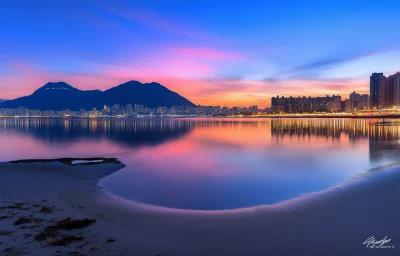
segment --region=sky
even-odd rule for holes
[[[197,1],[138,0],[132,1],[80,0],[60,1],[38,0],[3,0],[0,10],[0,99],[12,99],[30,94],[45,83],[60,80],[82,90],[100,89],[104,90],[131,80],[146,82],[158,82],[187,98],[196,104],[207,105],[269,107],[272,96],[320,96],[340,94],[344,100],[353,91],[369,93],[369,77],[372,72],[382,72],[387,75],[400,71],[400,34],[398,30],[400,7],[396,1],[341,1],[296,1],[283,0],[261,1],[209,0]]]

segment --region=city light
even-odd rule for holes
[[[361,94],[354,92],[350,93],[348,99],[342,100],[342,96],[338,95],[318,97],[291,97],[279,96],[271,98],[271,108],[259,109],[257,105],[246,107],[237,106],[233,108],[217,106],[174,106],[169,108],[164,106],[154,107],[149,107],[138,104],[131,104],[121,105],[117,103],[112,106],[105,105],[100,111],[95,108],[91,110],[80,109],[79,111],[64,110],[60,111],[46,110],[33,110],[22,107],[9,109],[4,108],[0,108],[0,117],[55,117],[106,118],[110,117],[121,118],[170,117],[266,117],[276,118],[283,117],[289,118],[306,117],[396,117],[400,116],[400,72],[386,78],[382,73],[373,73],[370,77],[370,95],[366,94]]]

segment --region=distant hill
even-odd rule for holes
[[[0,99],[0,103],[2,103],[6,101],[8,100],[6,100]]]
[[[48,83],[37,90],[31,95],[12,100],[9,100],[0,104],[0,108],[10,108],[25,107],[29,109],[52,110],[63,110],[67,109],[74,110],[79,110],[82,108],[88,110],[95,108],[102,109],[104,105],[113,105],[117,103],[122,105],[129,104],[139,104],[148,107],[153,107],[164,106],[168,107],[177,106],[194,106],[194,104],[185,98],[161,85],[157,83],[149,83],[143,84],[137,81],[130,81],[107,90],[103,92],[99,90],[93,90],[85,91],[75,88],[65,82]]]

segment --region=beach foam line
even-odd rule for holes
[[[81,164],[96,163],[101,163],[104,161],[102,160],[74,160],[70,163],[74,165]]]

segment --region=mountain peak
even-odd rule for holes
[[[130,80],[130,81],[120,84],[119,86],[158,86],[165,87],[163,86],[159,83],[155,82],[146,83],[142,83],[138,81],[134,80]]]
[[[44,85],[34,92],[34,93],[43,92],[72,92],[79,91],[79,90],[64,82],[60,82],[62,81],[58,82],[49,82]]]
[[[62,81],[58,82],[50,82],[46,83],[43,87],[40,88],[51,89],[75,89],[75,88],[68,84],[64,82],[60,82]]]
[[[163,86],[159,83],[155,82],[150,82],[152,83],[148,83],[148,85],[152,85]]]
[[[144,85],[140,82],[135,80],[131,80],[131,81],[126,82],[119,85],[120,86],[129,86],[140,85]]]
[[[2,107],[8,108],[25,107],[30,109],[53,110],[63,110],[68,109],[72,110],[89,109],[101,109],[105,105],[112,106],[117,103],[121,105],[133,104],[143,105],[152,108],[163,106],[163,107],[182,106],[194,106],[194,104],[185,98],[170,90],[158,83],[142,83],[138,81],[132,80],[109,89],[105,91],[94,90],[86,91],[75,88],[64,82],[49,82],[37,90],[31,95],[1,103]]]

